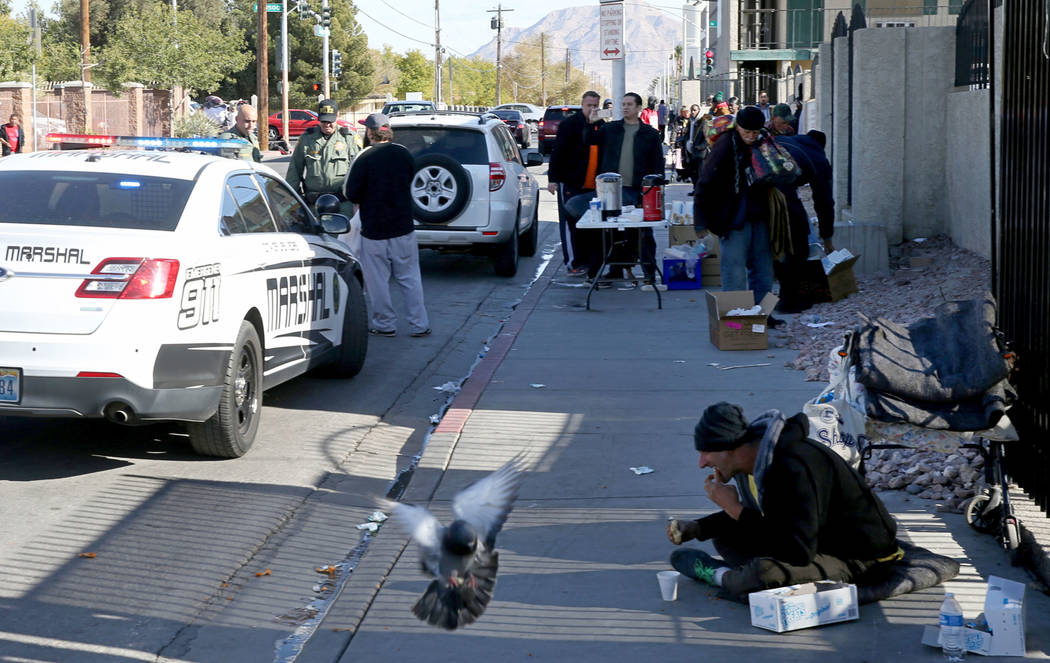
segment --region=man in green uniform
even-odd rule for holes
[[[357,142],[347,127],[337,127],[337,104],[332,100],[322,100],[319,106],[319,126],[311,129],[300,137],[291,158],[291,162],[285,179],[295,190],[301,193],[309,204],[313,205],[319,196],[326,193],[337,196],[341,202],[341,213],[353,217],[354,205],[347,200],[343,192],[343,184],[358,149]]]
[[[246,141],[250,146],[250,151],[246,145],[239,157],[246,159],[250,158],[256,162],[260,162],[262,158],[255,130],[257,126],[257,110],[249,104],[243,104],[238,107],[234,126],[217,137],[226,140],[237,140]]]

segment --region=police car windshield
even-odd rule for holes
[[[0,171],[0,191],[4,191],[0,214],[0,223],[36,224],[172,231],[177,225],[193,186],[193,181],[123,174],[50,171]]]

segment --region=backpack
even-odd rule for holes
[[[731,115],[715,116],[707,125],[705,131],[705,136],[709,146],[713,146],[717,139],[734,128],[735,128],[735,116]]]
[[[777,186],[786,186],[794,184],[802,174],[801,169],[786,148],[777,143],[774,137],[767,131],[763,129],[758,140],[751,147],[751,166],[749,170],[749,179],[751,184],[761,183]]]

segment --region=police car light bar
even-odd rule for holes
[[[144,149],[184,149],[206,151],[216,151],[224,149],[238,150],[244,147],[247,142],[239,140],[228,140],[212,138],[188,138],[146,137],[79,134],[50,133],[45,136],[48,143],[86,146],[91,147],[104,147],[111,146],[128,147]]]

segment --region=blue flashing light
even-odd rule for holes
[[[223,149],[239,149],[245,145],[244,141],[236,140],[228,140],[205,138],[179,138],[157,137],[116,137],[116,145],[149,149],[183,149],[217,151]]]
[[[118,187],[122,189],[137,189],[141,187],[141,182],[132,180],[122,180],[118,182]]]

